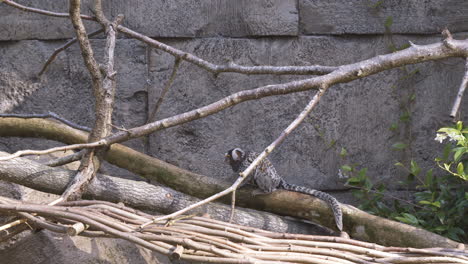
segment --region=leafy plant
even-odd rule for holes
[[[390,195],[383,184],[375,186],[367,175],[367,168],[358,170],[356,166],[346,165],[341,167],[342,172],[350,177],[346,184],[356,189],[352,193],[361,200],[360,208],[370,213],[420,227],[445,236],[451,239],[462,242],[468,242],[468,180],[467,176],[468,158],[468,142],[467,137],[468,129],[463,126],[462,122],[458,122],[454,127],[441,128],[438,132],[436,140],[442,143],[446,139],[454,143],[446,144],[441,157],[436,159],[438,166],[449,174],[442,176],[435,176],[432,169],[423,170],[415,161],[411,160],[408,167],[399,162],[395,164],[408,172],[407,180],[398,183],[409,190],[415,185],[416,191],[410,201],[404,200]],[[388,196],[392,199],[384,199]]]
[[[448,161],[446,157],[436,159],[438,166],[452,175],[459,177],[464,180],[468,182],[467,163],[467,158],[463,159],[468,152],[468,128],[463,128],[463,124],[460,120],[454,127],[446,127],[439,129],[435,140],[441,143],[447,138],[451,141],[455,141],[457,147],[452,148],[451,152],[453,152],[453,159]],[[456,165],[456,171],[453,172],[452,165]]]

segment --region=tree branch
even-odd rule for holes
[[[191,63],[212,73],[217,74],[225,72],[232,72],[244,74],[264,74],[287,75],[321,75],[329,73],[337,69],[337,67],[316,65],[306,66],[244,66],[231,63],[228,65],[218,65],[204,60],[194,55],[177,49],[137,32],[123,26],[119,26],[117,29],[126,35],[141,41],[157,49],[161,50],[170,54],[177,58],[184,60]]]
[[[38,74],[38,76],[41,76],[47,69],[47,68],[52,62],[60,52],[61,52],[72,45],[77,42],[77,37],[73,38],[63,45],[56,49],[53,53],[48,59],[41,70]],[[88,38],[90,38],[99,34],[103,32],[105,30],[101,29],[99,29],[93,32],[88,35]]]
[[[117,30],[131,37],[139,40],[168,53],[177,58],[184,60],[200,67],[212,73],[217,74],[224,72],[233,72],[245,74],[266,74],[289,75],[320,75],[329,73],[335,70],[338,67],[317,65],[305,66],[243,66],[232,63],[228,65],[219,65],[211,63],[191,54],[182,51],[157,41],[123,26],[118,26]],[[20,9],[24,11],[59,17],[68,17],[69,15],[65,13],[57,13],[24,6],[9,0],[5,0],[4,2],[9,5]],[[97,21],[97,18],[83,15],[80,18],[90,20]]]
[[[186,207],[200,200],[168,188],[157,186],[141,181],[135,181],[99,174],[99,177],[93,179],[84,193],[84,197],[88,198],[114,202],[116,203],[121,202],[136,208],[164,213],[171,213]],[[0,162],[0,179],[18,184],[41,191],[56,194],[61,194],[66,187],[68,183],[74,179],[74,172],[59,168],[51,168],[27,159],[21,158]],[[274,214],[245,209],[240,208],[233,222],[249,226],[256,227],[278,232],[290,232],[297,233],[318,232],[312,225],[292,220],[285,219]],[[194,211],[191,213],[207,214],[216,219],[225,220],[229,219],[230,206],[216,203],[212,203]],[[77,201],[75,202],[67,202],[66,204],[82,203],[87,201]],[[0,156],[6,153],[0,152]]]
[[[158,100],[157,101],[153,110],[150,114],[147,120],[147,123],[154,122],[155,120],[156,115],[164,99],[166,94],[174,81],[177,73],[177,71],[180,65],[181,61],[179,58],[176,58],[174,64],[173,69],[169,78]]]
[[[111,23],[104,17],[101,6],[101,0],[95,0],[95,6],[96,18],[101,25],[105,28],[107,37],[105,53],[106,68],[104,78],[102,75],[101,70],[94,58],[92,49],[80,16],[80,0],[70,0],[70,17],[75,29],[85,63],[92,77],[93,90],[95,99],[95,109],[96,117],[95,124],[90,134],[88,141],[96,141],[110,135],[112,130],[111,124],[115,93],[116,86],[114,76],[114,55],[116,35],[115,27],[124,17],[119,15],[115,22]],[[80,198],[85,189],[96,173],[100,166],[99,162],[94,163],[94,149],[84,155],[81,161],[81,165],[75,178],[69,185],[61,197],[62,201],[70,199],[74,200]],[[99,151],[97,157],[100,162],[100,153]],[[100,151],[106,151],[101,149]]]
[[[454,119],[455,120],[460,107],[461,101],[464,94],[465,90],[468,85],[468,59],[466,59],[465,70],[465,74],[460,85],[458,93],[453,105],[450,115],[450,117]]]
[[[321,97],[325,91],[327,87],[325,86],[317,92],[313,98],[305,108],[295,120],[281,133],[279,137],[262,152],[244,171],[240,172],[240,177],[228,188],[199,202],[172,214],[161,217],[156,218],[149,222],[143,224],[139,228],[143,228],[151,223],[173,218],[183,214],[188,211],[208,203],[237,190],[242,182],[246,179],[249,174],[257,167],[260,162],[280,144],[283,142],[287,135],[289,135],[305,118],[318,103]],[[342,223],[336,223],[341,232],[342,227]]]
[[[19,4],[13,1],[7,0],[2,0],[2,2],[10,6],[14,7],[23,11],[41,14],[44,15],[55,17],[69,18],[71,14],[67,13],[61,13],[49,11],[44,10],[30,7]],[[85,15],[81,15],[82,19],[95,21],[97,19],[94,17]]]

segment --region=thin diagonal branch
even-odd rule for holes
[[[463,96],[467,86],[468,86],[468,58],[466,59],[465,70],[465,74],[463,78],[456,98],[451,111],[450,117],[456,119],[457,114],[459,110],[462,99]]]
[[[262,74],[291,75],[320,75],[327,74],[337,69],[339,67],[317,65],[307,66],[243,66],[232,63],[228,65],[217,65],[202,59],[194,55],[177,49],[137,32],[123,26],[119,26],[117,29],[122,33],[126,34],[126,35],[141,41],[155,48],[166,52],[176,57],[191,63],[197,66],[215,74],[226,72],[232,72],[246,74]]]
[[[80,160],[86,152],[86,150],[84,149],[80,151],[61,158],[56,159],[48,162],[49,163],[46,163],[47,166],[54,167],[60,166],[73,162]]]
[[[38,72],[38,76],[40,76],[46,71],[48,67],[51,63],[57,56],[58,54],[78,41],[77,40],[76,36],[66,43],[55,50],[45,63],[43,67],[39,73]],[[93,32],[88,35],[88,38],[90,38],[99,34],[103,32],[105,30],[101,29],[99,29]]]
[[[70,0],[70,5],[69,10],[72,23],[75,30],[83,58],[86,66],[92,78],[93,87],[99,86],[102,80],[102,75],[100,71],[99,66],[94,57],[94,53],[86,33],[86,30],[80,16],[80,7],[81,5],[80,0]],[[97,88],[93,88],[94,90]]]
[[[280,145],[293,130],[298,127],[311,111],[315,108],[328,87],[329,86],[323,85],[304,109],[293,122],[291,122],[289,126],[283,131],[277,139],[276,139],[261,153],[258,156],[244,171],[239,175],[245,179],[258,165],[261,161],[269,155],[276,147]]]
[[[324,85],[314,96],[312,100],[308,104],[305,108],[291,124],[281,133],[279,137],[262,152],[250,165],[250,166],[240,173],[240,177],[228,188],[199,202],[171,214],[153,219],[153,221],[150,221],[141,225],[140,228],[143,228],[153,223],[169,219],[172,219],[189,211],[203,205],[215,200],[223,196],[235,191],[259,163],[280,144],[284,141],[284,140],[305,118],[315,107],[318,103],[320,99],[328,87]]]
[[[167,93],[175,79],[177,72],[181,62],[181,58],[176,58],[174,64],[173,69],[169,78],[157,102],[156,103],[154,108],[148,118],[147,123],[156,121],[155,120],[155,118],[158,111]]]

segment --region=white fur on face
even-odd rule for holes
[[[232,152],[232,159],[236,161],[237,161],[241,160],[242,156],[243,158],[244,152],[243,150],[239,148],[235,148]]]

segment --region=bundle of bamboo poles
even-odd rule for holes
[[[198,216],[185,216],[162,223],[155,223],[144,228],[139,227],[155,217],[123,205],[109,202],[84,200],[80,201],[62,203],[58,205],[43,205],[27,203],[21,201],[0,197],[0,213],[17,215],[25,218],[30,226],[49,230],[54,232],[93,237],[109,237],[125,239],[148,249],[153,250],[173,258],[196,262],[225,263],[385,263],[468,263],[468,250],[458,249],[431,248],[425,249],[390,247],[339,237],[276,233],[233,224]]]

